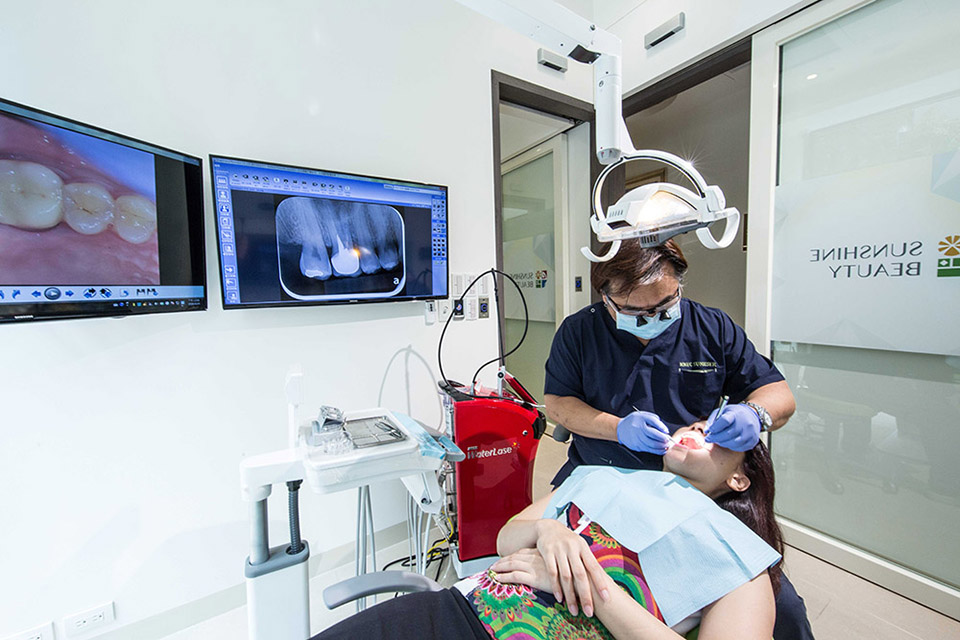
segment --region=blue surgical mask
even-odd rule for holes
[[[615,311],[617,328],[626,331],[639,338],[649,340],[658,336],[681,317],[681,307],[679,298],[675,304],[651,317],[643,317],[639,320],[646,323],[638,325],[638,317],[628,315]]]

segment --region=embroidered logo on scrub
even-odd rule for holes
[[[718,363],[711,361],[693,361],[689,362],[679,362],[679,371],[684,372],[705,374],[706,373],[713,373],[719,370]]]

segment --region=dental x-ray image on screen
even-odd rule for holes
[[[440,186],[212,156],[211,160],[225,308],[287,306],[443,298],[447,296],[447,188]]]
[[[277,207],[276,222],[281,285],[288,295],[301,300],[321,300],[330,295],[396,295],[405,285],[404,244],[404,223],[399,211],[390,205],[332,200],[314,197],[296,196],[285,200]]]

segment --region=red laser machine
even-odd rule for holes
[[[547,427],[545,417],[536,407],[536,402],[517,380],[501,369],[501,375],[509,388],[499,394],[493,389],[480,389],[471,394],[468,388],[453,382],[441,382],[448,428],[455,442],[467,456],[463,461],[456,463],[454,475],[455,497],[455,545],[451,545],[453,562],[459,576],[463,577],[486,569],[496,558],[496,536],[508,519],[532,503],[533,464],[540,438]]]

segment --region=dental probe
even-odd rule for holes
[[[670,442],[667,448],[670,448],[678,444],[679,444],[679,440],[670,434],[666,434]],[[640,411],[635,405],[631,404],[631,407],[636,411]]]

